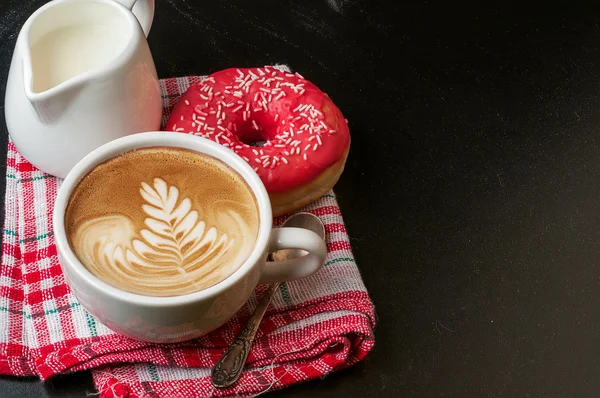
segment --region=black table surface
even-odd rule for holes
[[[590,397],[600,395],[600,107],[600,19],[598,10],[564,9],[525,12],[506,9],[456,8],[452,5],[395,1],[386,6],[365,0],[289,1],[216,1],[160,0],[149,41],[160,77],[203,74],[229,67],[286,63],[329,93],[351,123],[352,147],[346,169],[336,188],[357,261],[378,313],[375,348],[365,361],[328,377],[275,392],[271,396],[416,396]],[[94,389],[89,372],[82,372],[41,382],[36,379],[0,377],[0,396],[85,396]],[[11,55],[20,25],[43,1],[0,0],[0,87],[3,93]],[[0,146],[5,149],[7,136],[4,132]]]

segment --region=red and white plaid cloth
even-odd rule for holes
[[[303,209],[321,217],[326,226],[328,255],[325,265],[319,272],[306,279],[282,284],[262,322],[245,370],[236,386],[223,390],[214,389],[210,380],[211,368],[244,325],[265,289],[259,285],[245,307],[224,326],[204,337],[180,344],[160,345],[141,342],[118,335],[97,321],[80,305],[67,286],[59,264],[53,235],[51,214],[60,180],[39,171],[20,155],[13,144],[9,142],[7,162],[5,216],[0,273],[0,374],[23,376],[36,375],[44,379],[56,374],[92,368],[94,380],[101,397],[193,397],[238,395],[248,396],[326,375],[363,359],[373,346],[374,310],[353,257],[347,233],[334,194],[330,193]],[[199,81],[201,77],[163,79],[160,83],[163,94],[164,122],[179,97],[192,82]],[[285,218],[275,219],[275,225],[280,225]]]

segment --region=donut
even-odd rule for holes
[[[267,66],[262,68],[231,68],[214,73],[199,83],[191,85],[176,104],[166,125],[166,130],[192,134],[207,138],[231,149],[252,166],[263,182],[270,197],[274,216],[285,214],[301,207],[320,197],[331,189],[338,180],[344,168],[350,145],[350,137],[347,122],[338,108],[324,92],[297,73],[290,73]]]

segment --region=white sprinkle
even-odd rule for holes
[[[321,145],[322,145],[322,141],[319,135],[315,136],[317,137],[318,144]]]
[[[253,101],[256,102],[258,98],[258,94],[259,95],[257,91],[254,96]]]
[[[262,108],[260,107],[256,108],[254,108],[253,111],[256,112],[262,111]]]
[[[315,150],[317,149],[319,144],[317,142],[315,145],[314,143],[313,150],[313,151],[317,151]]]
[[[331,135],[332,134],[335,134],[337,132],[335,131],[337,130],[334,129],[330,130]]]
[[[295,74],[298,78],[303,79],[304,79],[304,77],[298,73],[296,71],[296,74]]]
[[[272,163],[269,161],[265,161],[267,162],[263,163],[263,167],[266,168]]]
[[[246,161],[247,162],[249,162],[249,159],[247,157],[243,156],[242,155],[242,159]],[[237,147],[235,147],[235,149],[240,149]]]
[[[259,151],[260,155],[264,155],[263,151],[261,148]]]
[[[284,148],[287,146],[284,144],[276,144],[274,145],[273,146],[273,147],[278,148]]]
[[[303,155],[303,158],[306,162],[307,158],[307,154],[305,152]]]
[[[246,109],[244,110],[249,111],[250,109],[250,103],[248,103],[250,102],[246,103]]]
[[[260,163],[262,163],[260,162],[262,161],[257,158],[255,158],[255,162]]]
[[[243,108],[243,105],[240,105],[234,109],[233,110],[234,113],[238,112],[239,110]]]
[[[237,73],[239,74],[240,78],[243,78],[244,76],[243,72],[239,69],[236,69]]]
[[[282,123],[280,124],[284,125],[285,124],[285,120],[282,120]]]
[[[288,160],[284,157],[281,157],[282,162],[286,164],[288,164]]]
[[[203,100],[208,101],[209,99],[210,98],[202,94],[200,94],[200,96]]]
[[[300,153],[300,148],[297,146],[295,150],[295,152],[298,156]]]
[[[227,115],[223,112],[221,115],[221,119],[224,120],[225,120],[226,116]]]
[[[309,142],[313,140],[314,138],[315,140],[315,136],[311,136],[308,140]]]
[[[320,120],[320,122],[321,126],[322,126],[327,129],[327,126],[323,120]]]
[[[182,116],[181,114],[180,119],[182,122],[184,118],[183,119],[183,115]],[[195,114],[193,114],[193,119],[195,119]]]
[[[221,105],[219,105],[218,108],[216,116],[217,119],[220,119],[221,111]]]
[[[223,131],[227,131],[223,126],[219,125],[218,124],[217,128]]]
[[[272,91],[268,89],[263,87],[261,87],[258,89],[264,92],[269,93]]]
[[[279,117],[279,114],[276,114],[274,119],[275,123]]]
[[[196,123],[192,122],[191,126],[194,127],[196,127]]]
[[[244,111],[243,114],[243,121],[247,121],[247,111]]]
[[[176,131],[179,132],[185,131],[185,129],[183,128],[177,128]]]
[[[231,94],[232,93],[228,90],[226,89],[223,91],[227,94]]]
[[[247,72],[255,79],[256,79],[259,77],[255,74],[250,70]]]
[[[256,149],[252,149],[252,151],[257,157],[259,154],[259,153]]]
[[[260,76],[265,76],[265,73],[261,70],[263,69],[257,68],[257,72],[258,72]]]
[[[288,140],[284,143],[287,145],[289,145],[292,140],[292,138],[288,138]]]
[[[242,98],[243,94],[241,91],[235,91],[233,95],[234,96],[238,98]]]
[[[185,104],[189,106],[190,104],[188,100],[183,101],[185,102]]]
[[[306,151],[311,148],[309,147],[312,145],[309,144],[305,146],[304,151]]]
[[[287,151],[282,152],[287,156],[291,155],[290,154],[290,153],[291,152]]]
[[[259,130],[259,128],[255,120],[252,120],[252,122],[254,129]]]
[[[270,158],[269,157],[269,155],[264,155],[259,158],[262,160]]]
[[[281,91],[275,99],[276,100],[278,100],[283,97],[286,96],[285,92],[283,91]]]

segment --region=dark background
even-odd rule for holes
[[[366,0],[227,1],[160,0],[149,41],[160,77],[208,73],[228,67],[286,63],[327,92],[349,120],[353,142],[346,170],[336,188],[360,269],[377,309],[376,347],[364,362],[325,378],[270,394],[274,396],[461,397],[587,397],[600,395],[600,75],[600,9],[539,6],[527,11],[504,2],[501,7],[487,7],[394,1],[384,5]],[[0,396],[83,396],[93,388],[88,372],[56,378],[44,384],[32,379],[0,378]],[[11,53],[21,24],[43,1],[0,0],[0,88],[4,91]],[[2,133],[0,147],[5,150],[6,133]]]

